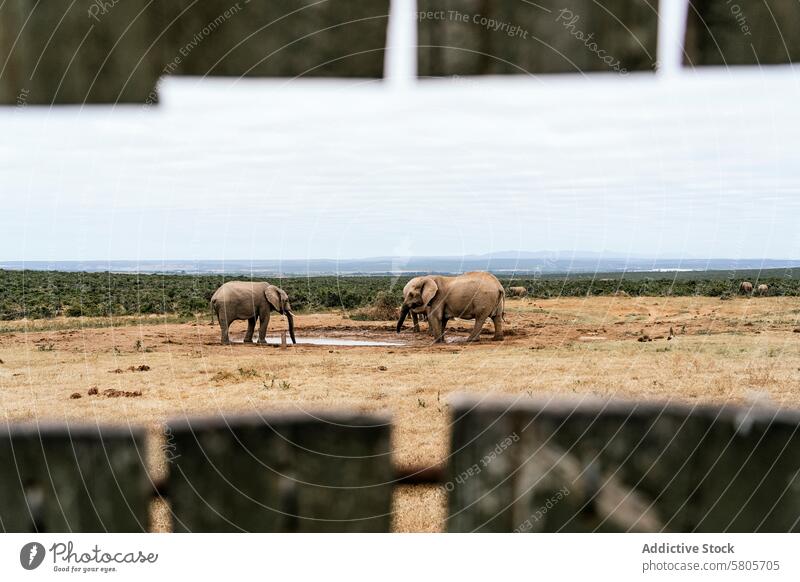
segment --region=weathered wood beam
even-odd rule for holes
[[[700,406],[600,400],[527,400],[462,398],[452,407],[452,448],[445,488],[449,494],[449,531],[544,532],[565,531],[576,532],[611,531],[787,532],[800,530],[800,454],[800,413],[742,406]]]
[[[800,3],[793,0],[690,0],[685,47],[685,64],[689,66],[713,65],[718,66],[779,64],[800,61],[800,36],[797,31],[800,24]]]
[[[418,11],[419,76],[426,77],[469,75],[610,72],[624,75],[631,71],[650,70],[655,68],[658,13],[658,0],[569,0],[556,2],[551,0],[419,0]]]
[[[165,5],[163,21],[169,28],[169,43],[165,57],[165,66],[176,74],[261,77],[352,77],[382,78],[390,0],[273,0],[266,2],[247,0],[176,0]]]
[[[148,528],[148,512],[152,489],[145,466],[144,430],[119,427],[60,425],[5,425],[0,427],[0,531],[11,532],[145,532]]]
[[[185,419],[168,422],[166,447],[169,466],[169,491],[175,531],[204,532],[389,532],[391,521],[391,501],[394,477],[391,459],[390,422],[386,417],[326,413],[321,415],[290,414],[204,419]]]
[[[247,0],[77,0],[73,3],[41,2],[34,0],[8,0],[0,4],[0,104],[155,103],[157,99],[156,85],[159,77],[167,74],[263,77],[382,77],[390,0],[278,0],[266,2]]]
[[[143,103],[152,92],[161,71],[158,20],[158,3],[150,0],[77,0],[73,2],[38,2],[34,0],[9,0],[0,4],[0,104],[37,105],[99,103]]]

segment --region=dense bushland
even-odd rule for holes
[[[186,316],[209,312],[209,298],[222,282],[242,276],[161,274],[151,275],[0,270],[0,319],[39,318],[85,316],[168,314]],[[737,294],[739,282],[745,280],[769,285],[769,295],[800,296],[800,274],[787,269],[757,272],[608,273],[591,276],[585,274],[533,277],[499,277],[505,286],[526,286],[531,297],[548,298],[562,296],[612,295],[623,292],[633,296],[695,295],[727,298]],[[335,309],[351,310],[400,303],[402,288],[410,277],[370,276],[261,278],[284,288],[289,295],[294,309],[300,311]]]

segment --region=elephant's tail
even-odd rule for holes
[[[211,320],[210,325],[214,326],[214,316],[216,311],[216,307],[214,299],[212,298],[210,302],[211,314]]]
[[[498,301],[497,306],[495,311],[495,315],[499,314],[503,321],[507,323],[505,316],[505,290],[502,288],[500,288],[498,294]]]

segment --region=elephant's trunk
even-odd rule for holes
[[[404,322],[410,310],[409,306],[404,304],[402,307],[399,319],[397,324],[396,331],[398,333],[400,333]]]
[[[297,344],[294,330],[294,315],[291,311],[287,311],[286,314],[290,336],[293,344]]]

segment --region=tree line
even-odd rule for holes
[[[41,271],[0,270],[0,319],[40,318],[89,316],[93,317],[158,314],[189,316],[209,312],[209,300],[214,291],[226,280],[249,278],[235,275],[132,274]],[[532,298],[550,298],[564,296],[605,296],[619,294],[634,296],[703,296],[728,298],[736,295],[742,280],[768,284],[770,296],[800,296],[800,273],[788,269],[757,272],[644,273],[621,273],[499,277],[504,286],[524,286]],[[376,301],[401,303],[403,287],[411,275],[402,277],[380,276],[334,276],[253,278],[253,280],[268,280],[286,290],[296,311],[307,311],[339,309],[351,310],[372,305]]]

